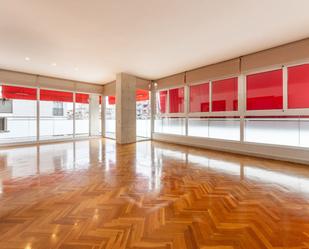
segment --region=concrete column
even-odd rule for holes
[[[90,115],[89,119],[90,123],[90,136],[98,136],[100,131],[99,130],[99,125],[100,119],[99,114],[100,116],[99,109],[99,95],[93,94],[90,95],[89,105]]]
[[[157,83],[153,82],[151,84],[151,138],[152,140],[155,126],[155,120],[157,111],[156,108],[156,90],[155,86],[156,84]]]
[[[101,114],[100,112],[101,118],[101,132],[103,137],[105,137],[105,130],[106,132],[105,126],[105,122],[106,114],[105,116],[106,110],[106,96],[102,96],[101,109]]]
[[[116,79],[116,141],[120,144],[124,144],[136,142],[136,77],[128,74],[122,73],[118,73]]]

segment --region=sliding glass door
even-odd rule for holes
[[[69,138],[73,137],[73,92],[64,92],[51,90],[47,90],[41,89],[40,92],[40,140],[48,139]]]
[[[105,137],[112,138],[116,138],[116,108],[115,97],[113,96],[106,96],[105,99]]]
[[[89,136],[89,94],[80,93],[76,93],[75,106],[75,135],[78,136]]]
[[[136,132],[137,140],[147,139],[151,137],[151,107],[150,100],[149,95],[150,97],[149,91],[140,89],[136,90]]]
[[[37,134],[37,89],[24,87],[3,85],[0,88],[0,143],[24,142],[29,141],[35,141]]]

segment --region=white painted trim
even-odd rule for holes
[[[57,143],[68,142],[92,139],[99,138],[101,138],[101,136],[80,136],[82,137],[72,138],[68,137],[70,138],[52,139],[46,139],[35,141],[14,142],[10,143],[0,143],[0,149],[6,148],[7,147],[22,146],[33,145],[48,144]]]
[[[185,135],[188,135],[188,115],[190,107],[190,90],[188,85],[186,85],[184,89],[184,104],[185,118],[186,116],[185,123]]]
[[[212,113],[210,114],[214,113],[212,111],[212,81],[209,81],[209,113]]]
[[[36,141],[39,141],[40,139],[40,88],[37,88],[37,92],[36,109],[37,109],[36,112],[36,130],[37,128],[36,135]]]
[[[73,137],[75,140],[76,136],[76,131],[75,133],[76,129],[76,118],[75,120],[76,112],[76,101],[75,103],[76,99],[76,94],[74,91],[73,96]]]
[[[288,82],[287,67],[285,66],[284,65],[282,69],[283,71],[283,110],[285,113],[288,109]]]

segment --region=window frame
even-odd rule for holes
[[[4,81],[0,81],[0,86],[4,85],[8,86],[12,86],[30,88],[36,89],[37,93],[36,102],[36,139],[33,141],[28,141],[22,142],[14,141],[7,143],[0,143],[0,148],[9,144],[19,145],[20,144],[36,144],[48,142],[63,141],[73,141],[77,139],[83,139],[83,137],[79,137],[75,135],[76,131],[75,113],[76,95],[77,93],[88,94],[90,99],[92,94],[94,94],[102,97],[102,99],[105,98],[103,94],[92,93],[88,92],[72,90],[61,89],[57,88],[45,87],[41,87],[36,85],[24,84],[26,85],[15,83],[17,84]],[[47,90],[64,92],[68,92],[73,94],[73,136],[69,138],[50,139],[46,138],[48,139],[41,138],[40,133],[40,90]],[[91,136],[90,132],[91,126],[91,119],[89,116],[89,131],[88,136],[85,136],[85,138],[90,138]],[[98,115],[101,115],[102,119],[103,121],[104,119],[104,112],[105,108],[102,104],[101,113]],[[101,129],[102,134],[104,134],[104,124],[103,126],[102,124]],[[89,115],[91,111],[90,105],[90,101],[89,103]],[[102,135],[98,135],[102,137],[104,136]]]
[[[286,68],[286,113],[292,113],[289,115],[298,114],[305,115],[309,115],[309,107],[307,108],[288,108],[288,68],[291,67],[296,66],[300,66],[305,64],[309,64],[309,59],[307,60],[300,60],[295,62],[287,63],[283,66]]]
[[[288,67],[301,65],[309,62],[308,60],[304,61],[301,61],[282,65],[278,66],[265,67],[257,69],[247,71],[242,73],[243,77],[244,98],[244,110],[243,115],[246,116],[280,116],[284,115],[287,116],[292,115],[290,116],[301,115],[309,115],[309,108],[305,109],[300,109],[302,108],[296,109],[288,109],[288,86],[287,69]],[[268,110],[248,110],[246,109],[247,103],[247,80],[246,80],[248,75],[261,73],[266,72],[272,71],[282,69],[283,77],[283,108],[280,110],[276,109]]]
[[[186,117],[187,107],[187,92],[186,85],[182,84],[181,84],[171,87],[156,89],[155,92],[155,119],[158,118],[178,117]],[[180,88],[184,88],[184,112],[178,113],[170,113],[170,97],[169,90],[173,89],[177,89]],[[159,95],[160,91],[167,91],[166,107],[166,111],[167,112],[163,113],[158,112],[157,105],[157,98]]]
[[[204,81],[198,81],[193,83],[189,83],[186,85],[190,86],[188,87],[201,84],[209,82],[209,112],[188,112],[188,117],[193,117],[191,118],[198,117],[202,117],[206,116],[209,117],[213,117],[230,116],[228,117],[235,116],[240,116],[241,100],[240,92],[241,84],[241,75],[239,74],[231,74],[233,75],[229,75],[222,77],[215,77],[203,80]],[[237,78],[238,84],[238,110],[236,111],[221,111],[213,112],[212,109],[212,83],[215,81],[230,79],[232,78]]]

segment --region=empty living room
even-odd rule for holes
[[[20,0],[0,0],[0,249],[309,249],[309,0]]]

